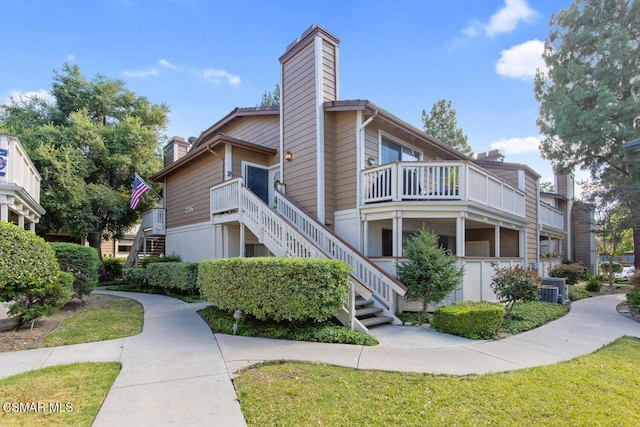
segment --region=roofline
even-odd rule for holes
[[[545,192],[541,191],[540,194],[542,196],[551,197],[557,199],[565,200],[565,201],[569,199],[564,195],[557,193]]]
[[[218,133],[212,137],[212,139],[199,145],[191,150],[183,157],[169,165],[150,177],[152,181],[157,182],[176,170],[182,167],[196,158],[217,146],[223,144],[229,144],[236,147],[245,149],[267,155],[275,155],[277,151],[270,148],[261,146],[245,141],[225,135],[222,133]]]
[[[526,164],[506,162],[502,162],[489,160],[473,160],[477,165],[482,166],[490,167],[495,166],[506,169],[519,170],[523,169],[526,170],[534,176],[540,179],[542,176],[537,172]]]
[[[297,38],[287,46],[285,53],[279,58],[280,63],[283,63],[309,44],[314,39],[316,35],[321,34],[323,39],[328,41],[336,46],[338,46],[340,42],[339,38],[334,35],[324,28],[318,25],[313,24],[305,30],[299,38]]]
[[[266,106],[264,107],[235,107],[230,113],[208,128],[201,132],[193,148],[199,147],[201,143],[209,137],[216,134],[219,129],[237,118],[248,116],[279,115],[280,113],[280,106]]]

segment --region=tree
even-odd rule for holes
[[[534,301],[538,299],[538,286],[542,280],[535,271],[519,265],[504,267],[498,267],[494,264],[495,269],[490,286],[500,301],[505,303],[505,318],[510,318],[511,312],[517,301]]]
[[[147,177],[161,168],[159,142],[163,139],[169,108],[164,104],[154,104],[126,89],[124,82],[99,75],[88,81],[76,65],[65,64],[59,72],[55,71],[51,93],[55,102],[49,103],[40,98],[18,99],[13,97],[8,104],[0,106],[0,122],[6,130],[19,136],[41,176],[41,203],[47,212],[38,226],[39,234],[61,231],[70,233],[86,238],[91,246],[97,249],[101,257],[100,245],[103,238],[120,238],[123,232],[137,221],[139,214],[128,207],[134,173]],[[151,200],[144,199],[141,210],[151,206]]]
[[[458,127],[456,110],[452,106],[452,102],[444,99],[440,99],[433,105],[428,115],[424,109],[422,112],[422,120],[425,132],[470,157],[474,157],[474,153],[468,142],[468,138],[461,128]]]
[[[551,161],[557,171],[568,171],[578,167],[589,170],[594,181],[600,182],[614,198],[629,209],[634,238],[636,268],[640,267],[640,203],[636,203],[640,190],[640,153],[624,151],[621,144],[639,137],[640,105],[638,98],[640,91],[640,1],[614,0],[576,0],[569,8],[551,16],[549,34],[546,40],[543,56],[548,71],[538,71],[535,80],[535,95],[540,105],[537,123],[544,137],[540,147],[543,157]]]
[[[464,273],[463,269],[456,269],[456,258],[443,248],[437,246],[437,236],[431,231],[427,229],[421,229],[418,233],[406,241],[405,251],[409,260],[399,264],[397,269],[398,279],[408,288],[405,298],[409,301],[423,301],[421,318],[424,323],[427,319],[427,310],[429,303],[438,304],[443,300],[460,285]]]
[[[546,181],[548,182],[541,182],[540,185],[540,191],[550,193],[555,193],[555,187],[554,183],[550,182]]]
[[[279,84],[276,84],[272,92],[265,91],[263,95],[261,100],[260,107],[273,106],[280,106],[280,88]]]

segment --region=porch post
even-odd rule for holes
[[[245,254],[245,228],[244,223],[240,222],[240,229],[239,256],[244,258]]]
[[[29,222],[29,229],[31,232],[35,232],[35,222],[31,222],[30,224]]]
[[[18,225],[20,228],[24,228],[24,215],[20,214],[18,216]]]
[[[8,206],[7,204],[3,204],[1,205],[0,206],[0,220],[9,221],[9,215]]]
[[[501,256],[500,253],[500,241],[501,237],[500,232],[500,226],[495,226],[495,238],[494,249],[495,257],[498,258]]]
[[[364,219],[363,224],[363,247],[361,248],[364,255],[368,257],[369,255],[368,247],[369,243],[368,241],[369,231],[368,221]]]
[[[393,240],[392,251],[392,257],[402,257],[402,218],[397,211],[394,214],[392,221],[393,221],[393,229],[392,236]]]
[[[465,239],[466,241],[465,232],[465,218],[460,216],[456,218],[456,255],[459,257],[465,257]]]

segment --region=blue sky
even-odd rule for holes
[[[167,135],[195,136],[237,107],[257,106],[265,90],[271,90],[279,80],[279,59],[288,44],[312,24],[319,24],[340,38],[340,87],[342,99],[367,99],[421,129],[421,113],[440,99],[451,100],[475,153],[500,148],[508,161],[528,164],[547,181],[553,177],[549,163],[541,159],[537,149],[540,136],[535,123],[539,109],[533,93],[533,73],[544,64],[540,58],[551,14],[571,5],[569,0],[528,1],[524,0],[358,1],[292,1],[118,0],[67,1],[33,0],[0,0],[3,22],[0,41],[3,63],[0,69],[0,102],[6,102],[10,95],[26,95],[50,91],[53,74],[66,61],[76,64],[90,78],[98,73],[125,81],[129,89],[157,103],[163,102],[171,106]]]

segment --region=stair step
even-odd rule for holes
[[[373,315],[383,312],[383,309],[378,307],[366,307],[368,308],[357,309],[355,313],[356,317],[366,316]]]
[[[363,319],[359,319],[362,324],[367,327],[369,327],[387,323],[391,323],[394,319],[392,317],[388,316],[375,316],[377,317],[372,317]]]
[[[361,307],[373,304],[375,302],[371,299],[367,300],[359,297],[357,297],[355,301],[355,307]]]

